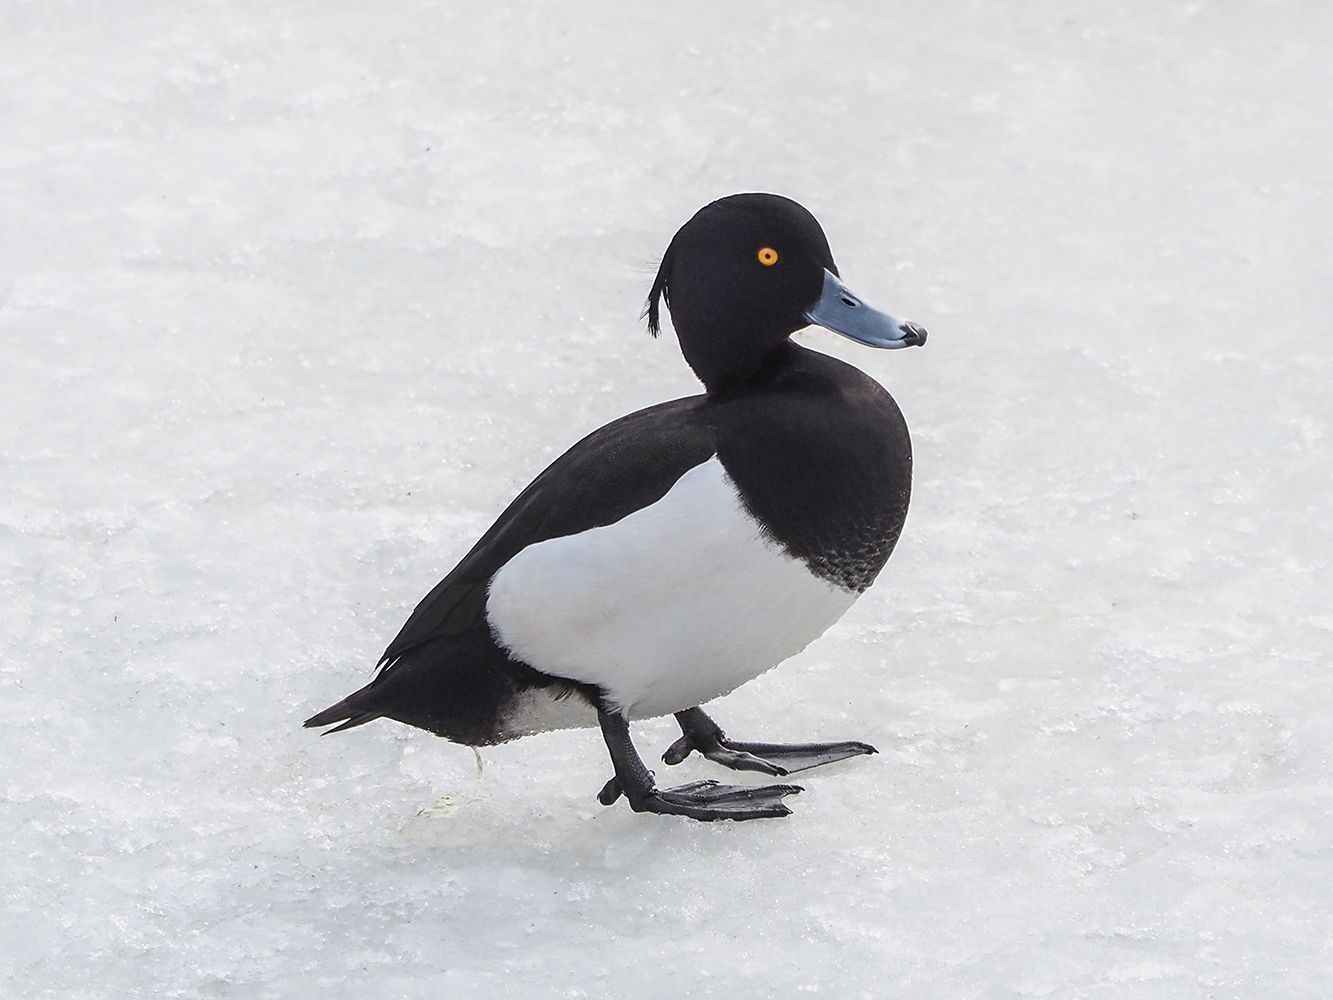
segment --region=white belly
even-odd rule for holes
[[[686,709],[723,695],[806,647],[840,617],[859,595],[813,576],[804,564],[767,539],[745,509],[719,461],[715,457],[686,473],[660,501],[611,525],[528,546],[500,570],[490,584],[487,613],[494,635],[511,655],[544,672],[601,687],[614,707],[640,719]]]

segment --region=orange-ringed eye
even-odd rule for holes
[[[766,267],[772,267],[779,261],[779,255],[777,251],[771,247],[766,246],[758,250],[757,257],[759,263]]]

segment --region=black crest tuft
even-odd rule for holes
[[[672,254],[669,247],[662,259],[647,299],[641,318],[647,318],[649,331],[654,338],[661,333],[660,307],[663,303],[670,308],[670,296],[668,276]]]

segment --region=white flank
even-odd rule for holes
[[[543,671],[601,687],[615,706],[640,719],[682,710],[721,696],[803,649],[847,611],[857,595],[820,579],[762,535],[716,457],[686,473],[660,501],[611,525],[535,544],[523,550],[496,575],[489,590],[488,617],[498,640],[516,657]]]

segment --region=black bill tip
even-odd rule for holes
[[[925,339],[926,335],[925,328],[913,323],[905,323],[898,327],[902,332],[902,339],[908,347],[925,347]]]
[[[907,346],[924,346],[927,340],[928,333],[924,328],[912,322],[906,322],[901,325],[900,330],[904,333],[903,340]]]

